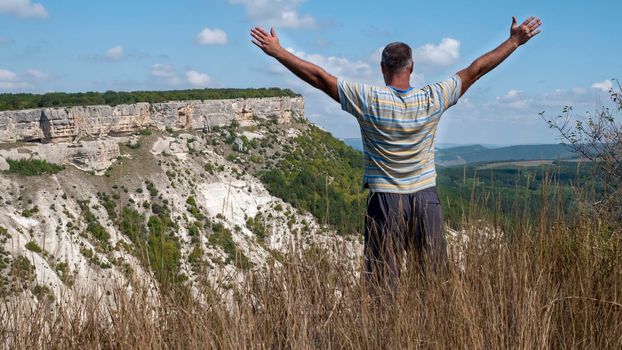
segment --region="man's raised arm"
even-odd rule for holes
[[[539,28],[542,23],[540,19],[532,16],[526,20],[521,25],[517,25],[517,21],[515,17],[512,18],[512,24],[509,38],[494,50],[482,56],[476,60],[468,67],[462,70],[457,73],[462,82],[462,86],[461,95],[463,95],[473,83],[493,69],[502,62],[520,46],[524,44],[540,32]]]
[[[274,28],[268,34],[263,28],[256,27],[251,30],[252,42],[260,48],[267,54],[275,58],[288,69],[297,76],[314,87],[323,91],[336,101],[339,102],[339,98],[337,86],[337,78],[328,73],[320,67],[314,64],[299,58],[290,52],[281,47]]]

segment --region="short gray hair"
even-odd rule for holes
[[[409,45],[402,42],[394,42],[385,46],[382,52],[382,58],[381,62],[385,68],[392,72],[399,72],[408,69],[413,62],[412,55],[412,50]]]

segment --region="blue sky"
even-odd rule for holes
[[[359,129],[354,119],[340,110],[338,104],[303,84],[250,43],[249,30],[253,25],[276,26],[282,45],[340,77],[382,85],[378,52],[386,43],[399,40],[411,44],[415,53],[414,87],[448,77],[507,38],[512,14],[521,20],[530,15],[540,16],[544,23],[541,34],[519,50],[501,66],[483,78],[442,119],[439,132],[439,142],[503,144],[556,142],[555,135],[537,115],[541,110],[552,116],[566,105],[573,105],[578,114],[592,110],[606,101],[611,78],[622,78],[622,47],[617,41],[622,1],[524,1],[513,3],[485,1],[445,1],[442,6],[430,1],[382,2],[378,1],[260,0],[97,1],[0,0],[0,92],[94,91],[175,89],[197,87],[252,87],[275,86],[292,88],[306,97],[307,117],[339,137],[358,137]]]

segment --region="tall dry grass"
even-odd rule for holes
[[[547,214],[532,225],[526,222],[509,235],[494,234],[477,224],[466,225],[465,239],[453,247],[452,262],[444,274],[412,268],[403,270],[394,296],[384,294],[358,277],[360,269],[340,259],[340,247],[290,252],[282,266],[269,266],[262,270],[247,273],[245,281],[226,295],[206,287],[200,300],[183,288],[168,288],[154,300],[147,297],[148,293],[139,289],[129,295],[122,287],[113,290],[108,302],[93,298],[79,298],[57,306],[41,303],[30,309],[5,304],[0,320],[0,342],[5,348],[24,349],[378,349],[531,349],[535,348],[606,349],[622,349],[622,244],[619,233],[598,218],[586,216],[579,218],[570,226]]]

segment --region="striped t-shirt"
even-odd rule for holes
[[[461,79],[456,75],[450,79],[418,89],[400,90],[389,86],[383,87],[351,82],[339,79],[338,84],[339,99],[343,110],[355,116],[359,122],[364,149],[365,167],[363,184],[373,192],[410,193],[435,186],[436,176],[434,157],[434,143],[438,122],[442,114],[457,102],[461,93]]]

